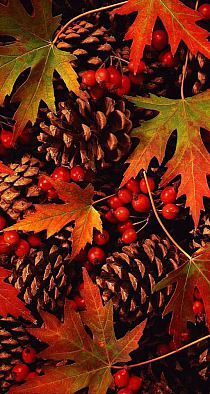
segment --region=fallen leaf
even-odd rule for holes
[[[12,230],[33,231],[36,233],[45,230],[47,231],[47,236],[50,237],[61,230],[64,226],[73,221],[75,224],[72,234],[72,259],[85,247],[87,243],[92,243],[93,233],[94,228],[102,232],[102,224],[100,215],[96,209],[92,205],[93,201],[92,200],[94,193],[94,189],[90,184],[84,189],[73,183],[68,183],[60,181],[54,181],[50,178],[48,179],[56,190],[58,195],[66,204],[57,204],[35,205],[36,212],[27,216],[27,217],[8,228],[4,229],[4,231]]]
[[[113,306],[111,302],[103,306],[98,287],[93,283],[86,271],[84,271],[84,298],[86,305],[86,311],[80,314],[72,310],[69,303],[66,304],[65,309],[64,322],[60,322],[56,317],[46,312],[42,312],[42,317],[45,325],[41,328],[27,330],[34,336],[41,341],[46,343],[50,346],[40,353],[40,357],[53,360],[70,360],[74,361],[74,365],[68,365],[55,368],[46,368],[44,376],[35,378],[18,387],[10,389],[11,394],[39,394],[47,392],[49,394],[72,394],[84,388],[89,387],[89,393],[94,394],[105,394],[107,391],[112,381],[111,367],[117,363],[125,363],[131,360],[129,353],[138,348],[138,343],[143,333],[145,327],[146,321],[142,323],[129,332],[122,339],[116,339],[113,323]],[[86,324],[93,334],[90,336],[85,328]]]
[[[18,138],[22,132],[28,121],[35,122],[39,105],[42,99],[52,111],[55,111],[54,96],[54,92],[52,82],[55,69],[64,81],[68,89],[73,91],[77,94],[79,91],[79,84],[77,81],[77,76],[70,63],[75,57],[68,53],[57,49],[52,40],[54,32],[58,29],[61,18],[60,16],[52,17],[52,0],[43,0],[32,1],[34,10],[32,15],[28,14],[20,1],[14,0],[9,0],[8,5],[0,5],[0,35],[13,37],[14,41],[6,45],[0,46],[0,106],[3,103],[5,96],[11,94],[15,82],[20,74],[26,70],[31,69],[27,79],[17,90],[12,98],[12,102],[21,102],[14,116],[15,123],[14,130],[14,141]]]
[[[201,248],[193,254],[190,260],[181,265],[178,269],[170,273],[154,287],[154,291],[158,291],[172,284],[176,284],[175,290],[169,302],[165,308],[163,314],[163,316],[171,312],[173,313],[170,328],[170,333],[174,335],[174,340],[178,347],[181,343],[181,333],[186,332],[187,327],[186,325],[188,320],[194,322],[195,318],[193,311],[193,295],[195,287],[198,288],[204,303],[207,323],[210,323],[210,243],[205,248]]]
[[[0,268],[0,315],[4,317],[8,316],[6,315],[11,315],[15,317],[19,317],[21,316],[25,318],[27,320],[33,321],[35,320],[31,315],[30,311],[26,308],[24,303],[18,298],[18,292],[13,286],[8,283],[4,282],[8,277],[10,273],[11,272],[1,267]]]
[[[161,185],[165,185],[178,175],[181,175],[181,183],[177,196],[186,195],[186,206],[189,206],[196,228],[198,224],[200,215],[200,210],[204,208],[203,203],[203,196],[210,196],[210,192],[207,182],[207,175],[210,171],[209,156],[201,138],[200,131],[201,127],[210,131],[210,90],[207,91],[190,98],[175,100],[170,99],[153,95],[148,98],[139,97],[135,98],[129,97],[129,101],[133,102],[138,107],[159,111],[159,113],[156,117],[144,123],[132,132],[132,136],[139,138],[141,141],[128,160],[129,166],[125,173],[122,184],[124,184],[132,177],[136,177],[139,172],[142,168],[147,169],[151,159],[155,156],[161,163],[164,157],[166,146],[171,133],[176,129],[178,134],[176,150],[174,156],[167,164],[167,170],[162,179]]]
[[[14,174],[14,171],[10,168],[2,163],[0,163],[0,174],[7,174],[11,175]]]
[[[134,63],[134,70],[137,71],[140,60],[143,56],[143,52],[146,45],[151,45],[152,34],[157,18],[160,18],[168,33],[172,53],[175,54],[181,40],[185,43],[190,51],[195,55],[199,52],[209,58],[210,56],[210,44],[207,40],[209,35],[208,31],[203,29],[195,23],[202,19],[200,13],[188,7],[178,0],[175,1],[171,0],[129,0],[128,2],[112,12],[113,14],[128,15],[132,13],[138,13],[133,23],[130,27],[125,37],[126,40],[132,40],[131,52],[130,57]]]

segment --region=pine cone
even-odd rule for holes
[[[19,320],[12,317],[8,317],[4,318],[0,318],[0,387],[1,393],[7,392],[10,386],[14,383],[11,371],[15,364],[21,363],[22,359],[21,355],[24,348],[30,344],[31,346],[31,338],[27,332],[23,325]]]
[[[57,115],[51,112],[47,113],[48,120],[45,122],[41,122],[40,126],[42,131],[38,136],[38,140],[41,144],[38,149],[42,153],[46,153],[46,161],[54,160],[56,164],[70,164],[70,166],[81,163],[87,168],[94,170],[98,167],[108,167],[112,162],[116,162],[123,158],[127,155],[131,145],[131,140],[129,134],[132,128],[132,122],[130,118],[130,111],[127,109],[125,100],[119,99],[115,100],[109,97],[105,97],[99,102],[95,102],[91,99],[84,101],[78,97],[76,101],[70,98],[69,102],[59,104],[59,110]]]
[[[8,166],[14,171],[14,175],[9,175],[1,173],[0,176],[0,207],[3,212],[11,219],[16,221],[21,218],[32,210],[33,203],[38,203],[41,196],[41,192],[37,185],[40,172],[43,167],[43,163],[42,163],[36,158],[29,155],[24,155],[21,160],[11,164]]]
[[[86,70],[90,68],[98,68],[112,52],[113,48],[115,48],[116,38],[109,32],[110,31],[99,23],[98,23],[100,16],[99,14],[95,14],[91,19],[91,23],[85,20],[78,21],[80,22],[74,24],[61,34],[58,42],[57,47],[62,50],[69,51],[78,58],[75,62],[76,69],[78,66],[80,71]]]
[[[176,248],[172,246],[168,240],[152,234],[150,238],[146,239],[142,244],[138,243],[123,247],[121,252],[114,252],[111,256],[107,258],[106,263],[102,266],[100,274],[96,277],[96,282],[101,289],[103,301],[107,302],[112,299],[117,317],[122,321],[129,323],[136,322],[145,318],[152,309],[162,309],[172,290],[172,286],[165,291],[158,293],[152,294],[153,285],[160,280],[171,270],[176,268],[179,263],[179,258]]]
[[[8,280],[19,292],[22,299],[29,305],[36,310],[43,309],[60,313],[64,304],[66,296],[70,294],[72,287],[72,281],[74,280],[76,273],[76,266],[70,261],[71,245],[70,239],[72,227],[66,227],[64,231],[48,239],[41,251],[37,250],[31,249],[30,255],[22,258],[18,258],[14,256],[11,259],[11,264],[13,268],[12,272]]]

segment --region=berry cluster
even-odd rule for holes
[[[56,181],[56,180],[59,181],[68,182],[72,181],[76,183],[79,183],[85,180],[85,173],[84,169],[80,166],[75,166],[70,169],[70,170],[66,167],[57,167],[53,172],[51,175],[51,178]],[[45,193],[46,193],[48,200],[53,200],[57,198],[58,197],[56,192],[49,180],[44,175],[39,178],[38,187]]]
[[[35,377],[38,376],[37,372],[31,370],[28,365],[32,365],[35,363],[37,356],[35,349],[31,347],[28,347],[24,349],[22,353],[22,357],[23,363],[20,363],[15,365],[12,370],[12,375],[15,382],[20,383],[24,381]]]
[[[4,234],[0,235],[0,254],[5,255],[9,255],[14,252],[14,253],[17,257],[21,258],[29,254],[31,245],[29,240],[29,238],[27,242],[26,240],[21,238],[17,231],[13,230],[9,230],[11,231],[4,232]],[[4,228],[6,225],[6,221],[1,215],[0,218],[1,229],[3,229],[2,226],[5,221],[5,223]]]
[[[114,383],[115,385],[118,390],[118,394],[138,394],[142,386],[143,380],[140,376],[132,375],[130,376],[128,371],[126,369],[122,369],[120,370],[114,374]]]
[[[173,220],[177,218],[179,212],[179,208],[175,203],[177,197],[177,193],[174,187],[172,186],[167,186],[161,193],[160,198],[163,204],[164,204],[162,208],[162,216],[167,220]]]

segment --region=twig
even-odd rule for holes
[[[181,247],[173,238],[168,231],[162,222],[157,212],[152,195],[150,189],[147,178],[146,172],[145,171],[143,172],[144,176],[148,191],[149,195],[149,196],[154,213],[157,220],[160,225],[168,237],[177,248],[190,260],[191,260],[191,256],[184,250]]]
[[[131,368],[143,366],[156,362],[169,357],[178,353],[184,350],[201,342],[210,338],[210,335],[207,335],[181,347],[164,355],[148,360],[139,363],[128,365],[127,368]],[[118,369],[122,369],[122,366],[114,366],[111,368]]]
[[[127,1],[122,1],[124,2],[118,2],[120,3],[113,4],[95,9],[91,10],[88,11],[79,15],[78,15],[67,22],[56,35],[52,43],[55,44],[61,34],[74,22],[83,17],[93,14],[97,12],[104,11],[120,6],[127,3]]]

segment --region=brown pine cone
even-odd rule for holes
[[[179,256],[175,247],[166,239],[153,234],[141,244],[139,243],[132,244],[128,246],[124,246],[120,252],[114,252],[111,256],[107,258],[106,262],[102,267],[100,273],[96,278],[96,282],[100,288],[104,302],[107,302],[112,299],[117,317],[116,318],[127,323],[136,322],[145,318],[152,309],[157,309],[162,310],[172,290],[171,286],[159,293],[152,294],[152,289],[155,283],[159,281],[170,271],[179,265]]]
[[[52,160],[57,164],[68,164],[71,166],[82,163],[85,167],[94,170],[98,167],[107,167],[113,162],[117,162],[126,157],[129,151],[131,144],[130,132],[132,128],[132,122],[130,118],[131,115],[124,100],[107,97],[95,102],[91,99],[84,101],[81,98],[71,99],[67,102],[63,102],[59,103],[59,110],[57,115],[51,112],[47,113],[47,120],[40,123],[41,132],[37,137],[40,144],[38,148],[39,152],[46,154],[46,161]]]
[[[37,250],[31,249],[30,254],[24,258],[19,258],[12,256],[11,260],[12,272],[8,279],[11,284],[19,291],[21,297],[25,302],[25,303],[36,309],[44,309],[62,314],[62,309],[65,301],[65,297],[70,294],[72,287],[72,283],[75,279],[78,264],[76,265],[70,261],[71,247],[71,227],[66,227],[63,231],[46,241],[41,250]]]
[[[0,207],[2,212],[11,219],[16,221],[21,218],[26,214],[30,212],[34,203],[38,203],[42,195],[41,191],[38,187],[38,179],[44,164],[34,157],[27,154],[25,154],[21,159],[14,163],[12,163],[8,166],[15,172],[11,175],[0,173]]]

